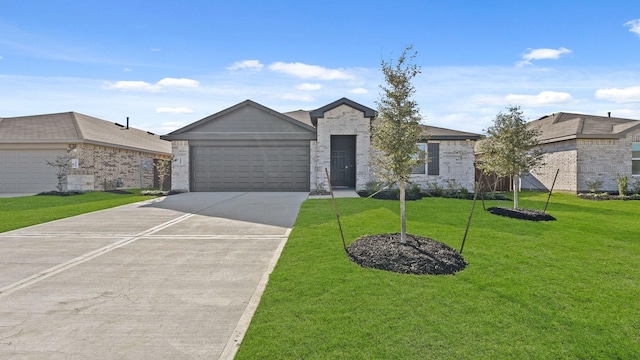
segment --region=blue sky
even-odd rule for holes
[[[532,120],[550,113],[562,111],[615,116],[640,119],[640,4],[637,0],[583,1],[473,1],[469,0],[391,1],[179,1],[1,0],[0,5],[0,117],[73,111],[120,123],[130,116],[132,126],[164,134],[250,98],[279,112],[316,109],[344,96],[375,109],[381,83],[380,62],[397,58],[403,48],[411,44],[418,53],[416,62],[423,70],[414,82],[417,99],[426,124],[481,133],[505,106],[520,105],[526,117]]]

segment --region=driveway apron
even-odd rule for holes
[[[306,193],[186,193],[91,213],[0,234],[0,359],[229,359],[233,358],[257,305],[269,275],[285,243]]]

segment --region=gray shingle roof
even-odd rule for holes
[[[0,143],[85,143],[108,146],[140,151],[167,154],[171,154],[171,143],[145,131],[130,127],[127,129],[110,122],[93,117],[73,112],[6,118],[0,119]]]
[[[465,139],[473,140],[477,140],[481,138],[480,134],[473,133],[444,128],[427,125],[421,125],[422,130],[422,134],[427,136],[431,140],[467,140]]]
[[[584,138],[619,138],[624,137],[627,132],[633,130],[640,128],[640,121],[636,120],[612,117],[559,112],[541,118],[530,122],[529,126],[538,128],[541,133],[539,140],[544,143],[554,142],[573,139]]]

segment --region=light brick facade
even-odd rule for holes
[[[171,188],[174,190],[190,191],[190,174],[189,141],[182,141],[174,140],[172,143],[172,151],[173,155],[172,168]]]
[[[329,189],[325,173],[325,168],[330,170],[331,156],[331,135],[355,135],[356,139],[356,152],[355,156],[356,164],[356,190],[365,189],[366,185],[370,178],[369,156],[370,150],[370,119],[365,117],[363,112],[360,111],[343,104],[324,113],[324,117],[317,120],[317,136],[315,156],[313,150],[311,160],[312,175],[311,182],[311,190]]]
[[[474,160],[475,162],[474,147],[475,141],[471,140],[440,140],[431,142],[439,143],[439,175],[415,174],[411,175],[411,181],[418,184],[424,189],[431,183],[435,183],[446,189],[450,182],[455,181],[456,184],[465,188],[470,191],[473,191],[475,179],[475,175]]]
[[[585,192],[589,190],[588,182],[598,180],[603,182],[600,191],[613,192],[618,192],[617,179],[618,175],[628,176],[630,180],[634,179],[631,173],[631,142],[640,142],[640,130],[628,133],[625,137],[618,139],[575,139],[554,143],[546,144],[542,146],[545,153],[544,159],[545,165],[533,170],[531,174],[547,189],[551,188],[555,174],[559,170],[554,190],[572,192]]]
[[[75,190],[84,191],[112,189],[116,187],[121,188],[149,188],[154,186],[154,176],[153,159],[170,159],[168,155],[151,153],[89,144],[70,144],[67,156],[72,160],[68,171],[67,190]]]

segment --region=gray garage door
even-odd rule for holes
[[[36,193],[46,191],[56,190],[57,180],[56,173],[56,169],[46,164],[45,160],[55,161],[56,156],[64,156],[67,151],[53,150],[33,150],[25,149],[23,150],[0,150],[0,193]]]
[[[192,191],[309,191],[309,147],[235,147],[213,146],[195,146],[190,148]]]

